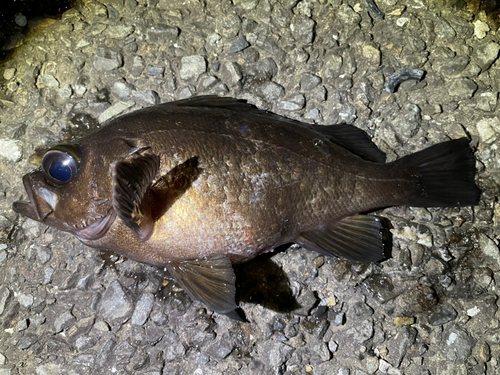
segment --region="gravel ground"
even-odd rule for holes
[[[3,46],[11,51],[0,67],[0,374],[268,374],[407,374],[500,374],[499,290],[500,163],[497,158],[500,127],[498,92],[500,86],[499,37],[493,18],[471,5],[451,8],[448,1],[376,0],[384,17],[356,0],[82,0],[58,19],[29,21],[23,39],[17,34]],[[204,94],[241,97],[260,107],[288,117],[321,124],[349,122],[367,131],[391,160],[450,138],[470,136],[477,153],[478,182],[484,193],[479,207],[456,209],[390,208],[377,213],[391,222],[393,257],[379,264],[363,265],[323,257],[293,246],[244,265],[237,270],[240,304],[250,322],[239,323],[207,310],[203,304],[193,302],[182,290],[155,268],[85,247],[71,236],[14,214],[11,203],[24,195],[21,176],[38,165],[41,151],[55,144],[84,135],[110,117],[154,104]],[[383,84],[393,72],[408,68],[425,70],[424,79],[403,82],[394,94],[386,91]]]

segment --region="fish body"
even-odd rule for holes
[[[393,205],[436,206],[460,206],[477,204],[481,192],[474,183],[474,159],[466,139],[447,142],[391,163],[384,163],[385,155],[373,145],[365,133],[349,125],[317,126],[286,119],[230,98],[199,97],[143,109],[111,120],[103,128],[73,144],[56,146],[46,153],[40,169],[23,177],[29,201],[16,201],[13,209],[29,217],[73,234],[88,246],[113,251],[144,263],[167,267],[190,295],[218,312],[229,313],[236,308],[233,264],[247,261],[282,244],[296,242],[308,249],[370,263],[384,258],[380,222],[376,217],[358,214]]]

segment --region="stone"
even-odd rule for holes
[[[56,90],[59,97],[66,100],[68,99],[72,96],[73,92],[72,88],[69,86],[66,86],[59,88]]]
[[[17,348],[20,350],[25,350],[29,348],[38,341],[38,337],[36,334],[30,333],[26,333],[25,335],[20,338],[17,344]]]
[[[278,71],[278,67],[275,61],[271,58],[265,58],[254,63],[249,66],[248,71],[248,75],[252,76],[260,80],[270,80],[276,75]]]
[[[193,96],[193,92],[189,86],[188,86],[181,88],[176,99],[179,100],[185,99],[189,98]]]
[[[408,139],[416,135],[420,127],[421,121],[422,121],[420,108],[414,104],[407,103],[404,107],[403,110],[398,113],[398,117],[395,122],[395,129],[399,135]]]
[[[483,341],[479,341],[475,346],[473,349],[473,355],[478,359],[484,362],[489,362],[491,358],[491,352],[490,347],[487,342]]]
[[[381,58],[381,54],[379,50],[371,45],[365,45],[363,46],[362,47],[362,54],[363,56],[367,61],[372,69],[373,69],[377,68],[380,64]]]
[[[466,68],[470,61],[470,57],[465,55],[461,55],[454,57],[445,59],[441,64],[433,64],[438,72],[442,74],[446,77],[451,77],[459,75]]]
[[[474,26],[474,35],[479,39],[483,39],[486,35],[486,33],[490,31],[488,24],[478,19],[473,22]]]
[[[75,348],[80,352],[82,352],[92,347],[97,343],[97,339],[94,337],[83,336],[78,338],[75,342]]]
[[[294,310],[293,313],[296,315],[308,316],[310,311],[314,306],[317,302],[317,298],[313,292],[308,289],[304,289],[299,293],[301,294],[297,297],[297,301],[300,306],[299,308]]]
[[[93,64],[94,68],[100,71],[111,71],[117,69],[123,65],[123,58],[121,54],[108,48],[98,48],[96,55],[94,57]]]
[[[497,58],[500,50],[500,44],[493,42],[488,42],[480,45],[474,48],[473,55],[482,71],[488,70]]]
[[[156,77],[161,77],[164,75],[165,71],[165,67],[149,66],[147,69],[147,73],[149,76]]]
[[[315,108],[312,109],[304,114],[304,118],[309,120],[320,121],[322,118],[319,109]]]
[[[366,359],[365,363],[365,367],[366,371],[370,374],[373,374],[378,370],[379,366],[379,360],[377,357],[373,356],[368,356]]]
[[[413,317],[406,317],[403,316],[399,317],[395,317],[393,321],[395,326],[399,327],[411,325],[415,323],[415,318]]]
[[[103,112],[99,115],[98,120],[101,124],[112,118],[122,113],[129,108],[135,105],[135,101],[118,101],[109,107]]]
[[[497,136],[500,131],[500,118],[496,116],[491,118],[483,118],[476,122],[476,127],[480,138],[482,142],[493,142],[496,140]]]
[[[6,70],[5,68],[3,75],[4,79],[8,81],[15,77],[17,70],[16,68],[7,68]]]
[[[6,358],[1,352],[0,354],[0,366],[3,366],[6,362]]]
[[[458,100],[470,99],[478,88],[477,84],[469,78],[461,77],[463,78],[458,78],[451,81],[447,86],[448,94]]]
[[[131,85],[124,82],[119,81],[114,83],[111,91],[116,95],[121,98],[125,98],[130,96],[132,90],[132,86]]]
[[[43,264],[47,263],[51,258],[52,254],[52,251],[46,246],[35,246],[37,257],[40,263]]]
[[[234,0],[232,1],[235,6],[240,7],[245,10],[249,11],[255,9],[259,2],[259,0]]]
[[[482,92],[477,99],[477,108],[484,111],[490,112],[494,110],[496,108],[498,99],[498,92]]]
[[[135,27],[131,25],[109,25],[103,33],[105,35],[110,38],[119,39],[124,39],[135,31]]]
[[[313,74],[307,72],[302,74],[300,82],[300,88],[307,91],[313,89],[320,84],[321,84],[322,80],[321,78]]]
[[[240,35],[236,40],[231,46],[229,49],[229,53],[235,53],[240,52],[249,47],[250,45],[244,36]]]
[[[111,373],[112,371],[108,367],[110,363],[113,356],[113,351],[116,345],[116,340],[110,339],[103,344],[99,353],[96,359],[96,366],[97,373]],[[105,371],[105,369],[109,369],[109,371]]]
[[[208,34],[207,40],[209,45],[215,47],[219,43],[221,39],[221,35],[220,35],[217,33],[213,33],[209,35]]]
[[[29,323],[28,319],[20,319],[16,325],[16,329],[18,332],[26,330],[28,327]]]
[[[139,300],[136,305],[131,319],[131,323],[135,325],[143,325],[148,318],[153,306],[154,299],[154,295],[151,293],[144,293]]]
[[[302,14],[298,14],[293,16],[290,24],[290,28],[292,33],[293,38],[298,42],[305,43],[310,43],[313,41],[314,33],[314,29],[316,24],[313,20]]]
[[[464,362],[471,355],[472,349],[476,343],[476,340],[470,336],[467,332],[463,330],[456,324],[450,324],[445,329],[442,335],[441,345],[439,347],[442,352],[450,361],[457,362]]]
[[[482,233],[480,233],[479,236],[479,247],[484,254],[488,257],[496,261],[498,267],[499,265],[500,267],[500,251],[498,247],[493,240],[489,238],[489,237]]]
[[[221,72],[221,80],[229,86],[232,87],[238,84],[238,83],[242,78],[243,77],[240,66],[237,63],[233,62],[227,62],[222,65]]]
[[[390,339],[386,344],[388,351],[386,358],[388,362],[392,364],[395,367],[399,367],[403,358],[415,341],[417,334],[417,330],[411,327],[407,326],[403,326],[396,336]]]
[[[76,322],[76,318],[71,314],[70,310],[66,311],[62,314],[57,316],[54,322],[55,333],[58,333],[64,330],[66,330],[70,327]]]
[[[190,56],[186,56],[182,57],[181,61],[181,65],[180,74],[181,79],[186,80],[192,79],[197,80],[200,75],[206,72],[207,67],[206,65],[206,61],[204,57],[199,55],[192,55]]]
[[[132,96],[134,100],[138,103],[144,104],[150,106],[160,104],[161,100],[157,92],[156,92],[152,90],[147,90],[143,91],[132,91]]]
[[[14,21],[16,24],[17,25],[21,27],[25,27],[28,23],[28,21],[25,15],[24,15],[20,13],[16,13],[14,17]]]
[[[143,58],[137,55],[132,58],[132,60],[131,64],[128,68],[130,74],[137,77],[141,75],[145,67],[145,63]]]
[[[102,321],[99,321],[95,323],[93,328],[99,331],[104,332],[108,332],[110,331],[110,327],[106,322]]]
[[[270,81],[266,81],[261,85],[260,90],[264,98],[267,102],[271,103],[275,101],[279,98],[284,95],[285,91],[285,89],[280,85],[274,82]]]
[[[433,326],[443,325],[444,324],[454,320],[458,314],[456,310],[449,304],[444,303],[437,306],[428,318],[430,324]]]
[[[52,363],[47,363],[36,367],[35,371],[36,375],[62,375],[66,373],[67,373],[62,367],[60,364]]]
[[[347,312],[347,316],[348,320],[364,320],[368,319],[373,316],[374,312],[374,310],[363,301],[356,301],[351,304],[348,305],[350,305]]]
[[[0,316],[2,315],[8,302],[11,295],[11,293],[9,289],[5,286],[1,286],[0,289]]]
[[[278,102],[278,108],[283,110],[290,111],[297,111],[302,109],[305,105],[305,98],[303,94],[298,93],[290,96],[285,99],[285,100]]]
[[[32,295],[28,294],[19,294],[17,297],[18,302],[23,306],[23,307],[28,308],[32,305],[34,301],[34,297]]]
[[[364,320],[359,322],[350,328],[343,331],[339,337],[338,335],[337,341],[339,345],[339,351],[342,351],[343,354],[349,356],[355,356],[357,351],[359,351],[361,345],[366,341],[372,337],[374,333],[374,328],[372,320]]]
[[[56,78],[52,75],[48,74],[42,74],[44,75],[40,75],[37,79],[36,85],[38,89],[47,88],[55,88],[59,87],[59,83]]]
[[[219,338],[209,345],[209,346],[205,353],[211,357],[219,360],[225,358],[234,350],[235,346],[230,337],[229,334],[224,334]]]
[[[153,27],[150,27],[147,31],[147,37],[149,41],[160,44],[168,42],[172,43],[176,40],[180,32],[179,28],[172,26],[160,23],[156,23]]]
[[[257,348],[258,354],[258,358],[262,362],[268,365],[273,367],[280,366],[290,358],[292,354],[295,349],[281,342],[272,340],[267,340],[259,344]]]
[[[100,309],[100,313],[103,318],[109,321],[119,320],[120,321],[124,321],[129,318],[132,313],[133,306],[129,297],[125,293],[121,285],[118,281],[113,281],[108,287],[103,295],[101,304]]]
[[[382,359],[380,359],[379,362],[379,371],[384,374],[395,375],[401,375],[401,372],[396,368],[386,361]]]
[[[0,157],[1,157],[9,161],[16,162],[21,160],[23,154],[22,151],[22,142],[17,140],[2,138],[4,139],[0,139]]]

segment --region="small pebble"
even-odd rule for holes
[[[17,13],[14,17],[14,21],[17,25],[21,27],[25,27],[26,26],[28,22],[26,16],[20,13]]]
[[[28,319],[22,319],[17,323],[16,328],[17,331],[22,331],[28,328]]]
[[[411,325],[415,323],[415,318],[413,317],[407,317],[401,316],[403,317],[395,317],[394,320],[394,325],[398,327],[404,326]]]
[[[236,53],[242,51],[250,46],[250,45],[244,36],[239,36],[229,49],[229,52],[232,53]]]

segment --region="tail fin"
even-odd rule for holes
[[[481,191],[475,183],[475,159],[467,138],[460,138],[435,145],[416,153],[406,156],[395,162],[395,166],[403,169],[418,181],[417,188],[407,205],[425,207],[453,207],[477,205],[481,195]]]

